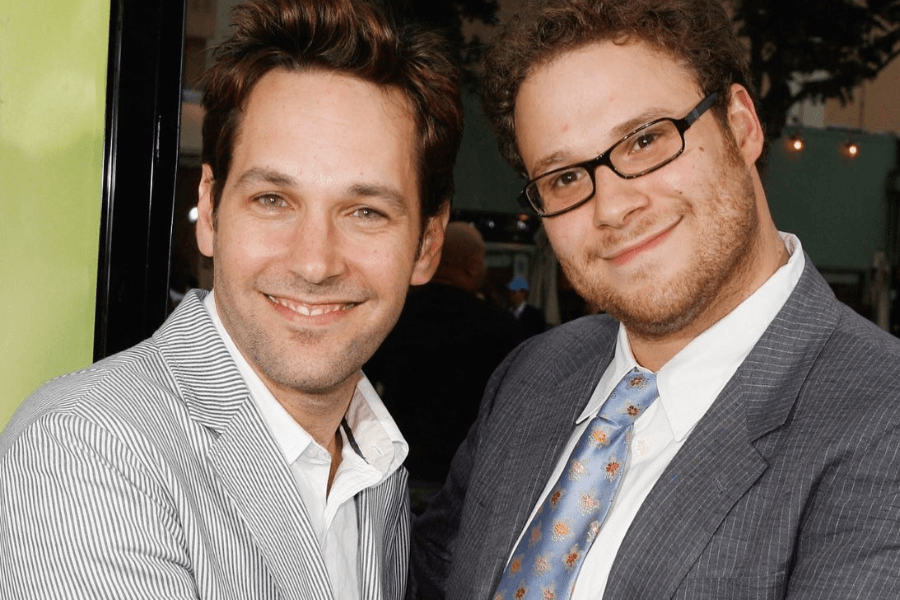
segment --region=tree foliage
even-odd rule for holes
[[[853,89],[864,81],[874,78],[900,51],[900,0],[737,0],[733,0],[734,18],[738,33],[749,42],[750,62],[756,85],[761,94],[761,115],[768,136],[773,139],[779,136],[785,124],[789,109],[795,104],[806,99],[821,101],[830,98],[838,98],[843,102],[851,101]]]

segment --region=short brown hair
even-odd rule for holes
[[[315,69],[334,71],[385,87],[399,90],[406,99],[415,117],[418,148],[418,183],[423,223],[450,201],[453,193],[453,169],[462,134],[462,111],[457,67],[449,60],[444,41],[434,33],[411,26],[400,29],[381,7],[365,0],[252,0],[233,9],[233,34],[213,51],[211,66],[202,79],[204,116],[203,127],[202,160],[211,167],[215,181],[212,192],[214,211],[218,206],[222,186],[227,178],[243,109],[254,85],[272,69],[304,70]]]
[[[674,59],[695,76],[698,84],[704,94],[727,91],[732,83],[742,84],[757,102],[745,50],[735,34],[728,14],[717,0],[547,0],[531,3],[507,23],[486,55],[485,75],[482,86],[482,103],[496,135],[501,154],[516,171],[528,177],[516,144],[514,116],[515,101],[521,84],[534,67],[548,62],[562,54],[596,42],[609,41],[620,44],[642,42]],[[725,124],[728,93],[723,93],[717,101],[714,110],[721,123]]]

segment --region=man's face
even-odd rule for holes
[[[371,356],[398,319],[409,284],[427,283],[435,268],[443,236],[444,216],[428,222],[419,255],[420,220],[414,119],[399,93],[354,78],[322,71],[294,72],[275,70],[262,77],[249,97],[236,138],[231,166],[214,220],[211,193],[212,173],[206,165],[200,189],[198,243],[203,254],[214,256],[214,288],[218,313],[239,349],[277,398],[340,393],[354,385],[360,367]]]
[[[685,151],[675,161],[643,177],[625,181],[603,166],[596,171],[596,192],[592,200],[577,209],[542,221],[566,275],[585,299],[619,318],[631,334],[656,340],[689,327],[703,330],[722,316],[758,285],[753,276],[759,227],[758,206],[752,175],[753,149],[742,153],[732,137],[725,135],[710,110],[685,132]],[[693,77],[677,63],[642,44],[597,43],[568,53],[534,69],[524,81],[517,98],[515,114],[518,145],[530,177],[595,157],[638,126],[660,117],[682,118],[704,98]]]

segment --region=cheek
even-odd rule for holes
[[[555,232],[547,232],[554,253],[560,261],[570,264],[580,264],[588,262],[593,251],[602,242],[603,238],[593,226],[589,217],[583,217],[581,220],[556,228]]]
[[[227,228],[220,227],[214,243],[215,250],[214,259],[216,264],[231,271],[248,272],[259,269],[267,263],[281,256],[285,256],[290,246],[290,242],[285,235],[280,236],[271,232],[258,231],[252,228],[233,227]]]
[[[386,290],[398,290],[404,291],[408,285],[413,268],[415,251],[401,244],[394,245],[367,240],[365,244],[353,244],[346,247],[343,253],[347,258],[347,262],[352,264],[352,270],[362,277],[368,279],[371,285]]]

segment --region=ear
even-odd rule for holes
[[[446,226],[449,220],[450,202],[445,202],[439,213],[428,219],[423,233],[418,255],[410,280],[410,285],[421,285],[426,283],[432,278],[439,264]]]
[[[764,134],[750,94],[741,84],[731,84],[731,95],[728,106],[728,122],[738,148],[744,158],[745,163],[749,166],[753,166],[760,155],[764,144]]]
[[[210,164],[203,164],[201,181],[198,190],[198,219],[196,227],[196,233],[199,251],[205,256],[212,257],[214,245],[215,229],[213,205],[213,189],[214,180]]]

